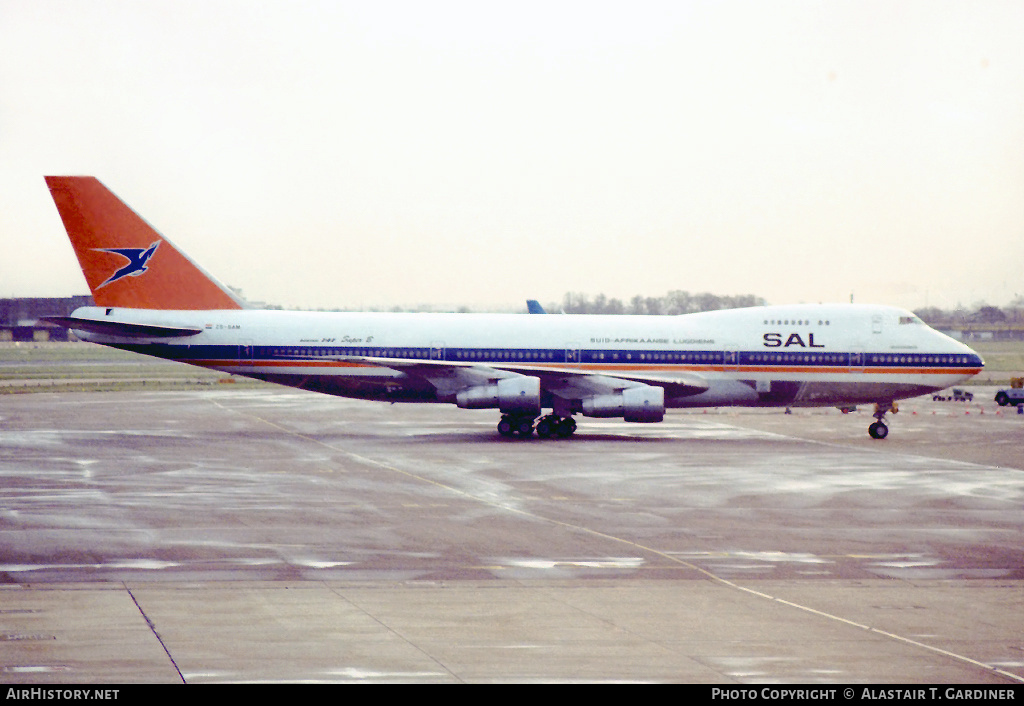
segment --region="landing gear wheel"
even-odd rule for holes
[[[562,418],[554,414],[550,414],[540,419],[536,425],[536,431],[539,438],[546,439],[554,438],[561,439],[567,438],[575,432],[577,423],[570,417]]]
[[[577,428],[577,425],[575,421],[572,417],[567,417],[558,422],[555,432],[558,437],[564,439],[573,435]]]
[[[875,409],[873,415],[877,421],[873,423],[869,426],[869,436],[874,439],[878,440],[885,439],[888,434],[888,428],[884,422],[885,415],[890,411],[895,414],[898,410],[896,404],[891,402],[879,402],[875,404]]]
[[[520,438],[526,438],[532,435],[534,431],[533,421],[533,417],[529,416],[511,415],[503,415],[497,426],[498,433],[505,438],[510,438],[518,435]]]
[[[539,420],[536,425],[536,432],[539,438],[546,439],[551,438],[556,432],[558,420],[547,415]]]

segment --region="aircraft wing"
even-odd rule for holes
[[[646,385],[664,388],[667,396],[682,397],[699,394],[709,389],[709,383],[697,374],[670,375],[631,374],[623,375],[531,365],[462,363],[450,361],[345,356],[338,360],[386,367],[427,381],[438,390],[439,395],[444,396],[472,387],[492,383],[501,379],[524,376],[539,378],[544,390],[564,399],[579,399],[595,395],[618,392],[624,389]]]
[[[709,383],[699,375],[692,374],[665,376],[638,374],[624,375],[553,369],[534,369],[530,371],[524,370],[522,374],[540,377],[543,389],[565,399],[579,399],[593,395],[614,393],[633,387],[646,385],[664,388],[668,397],[684,397],[699,394],[709,389]]]
[[[519,377],[518,373],[480,364],[437,361],[359,356],[341,356],[339,361],[366,364],[392,369],[427,381],[438,391],[439,397],[448,397],[462,390],[495,382],[501,379]]]

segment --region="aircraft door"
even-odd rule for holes
[[[254,352],[254,343],[250,338],[242,341],[238,348],[238,356],[239,364],[247,366],[251,366],[253,364]]]
[[[430,348],[430,359],[436,361],[441,361],[445,360],[445,342],[432,342]]]
[[[863,351],[859,349],[854,349],[849,355],[849,368],[850,372],[864,372],[865,366],[865,357]]]
[[[582,362],[581,349],[577,343],[571,343],[567,345],[565,352],[565,363],[572,365],[578,365]]]

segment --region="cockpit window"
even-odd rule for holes
[[[922,324],[924,323],[919,317],[915,316],[901,316],[899,319],[899,325],[918,324]]]

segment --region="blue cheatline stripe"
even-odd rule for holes
[[[643,366],[681,365],[686,366],[764,367],[823,368],[849,367],[862,368],[932,368],[973,369],[983,365],[979,356],[969,354],[810,352],[738,351],[705,350],[701,351],[612,349],[456,348],[434,349],[423,347],[382,347],[194,345],[159,344],[126,344],[119,347],[140,353],[187,362],[214,363],[219,362],[257,361],[263,363],[276,362],[323,361],[328,358],[355,357],[437,360],[456,362],[547,364],[593,364]]]

